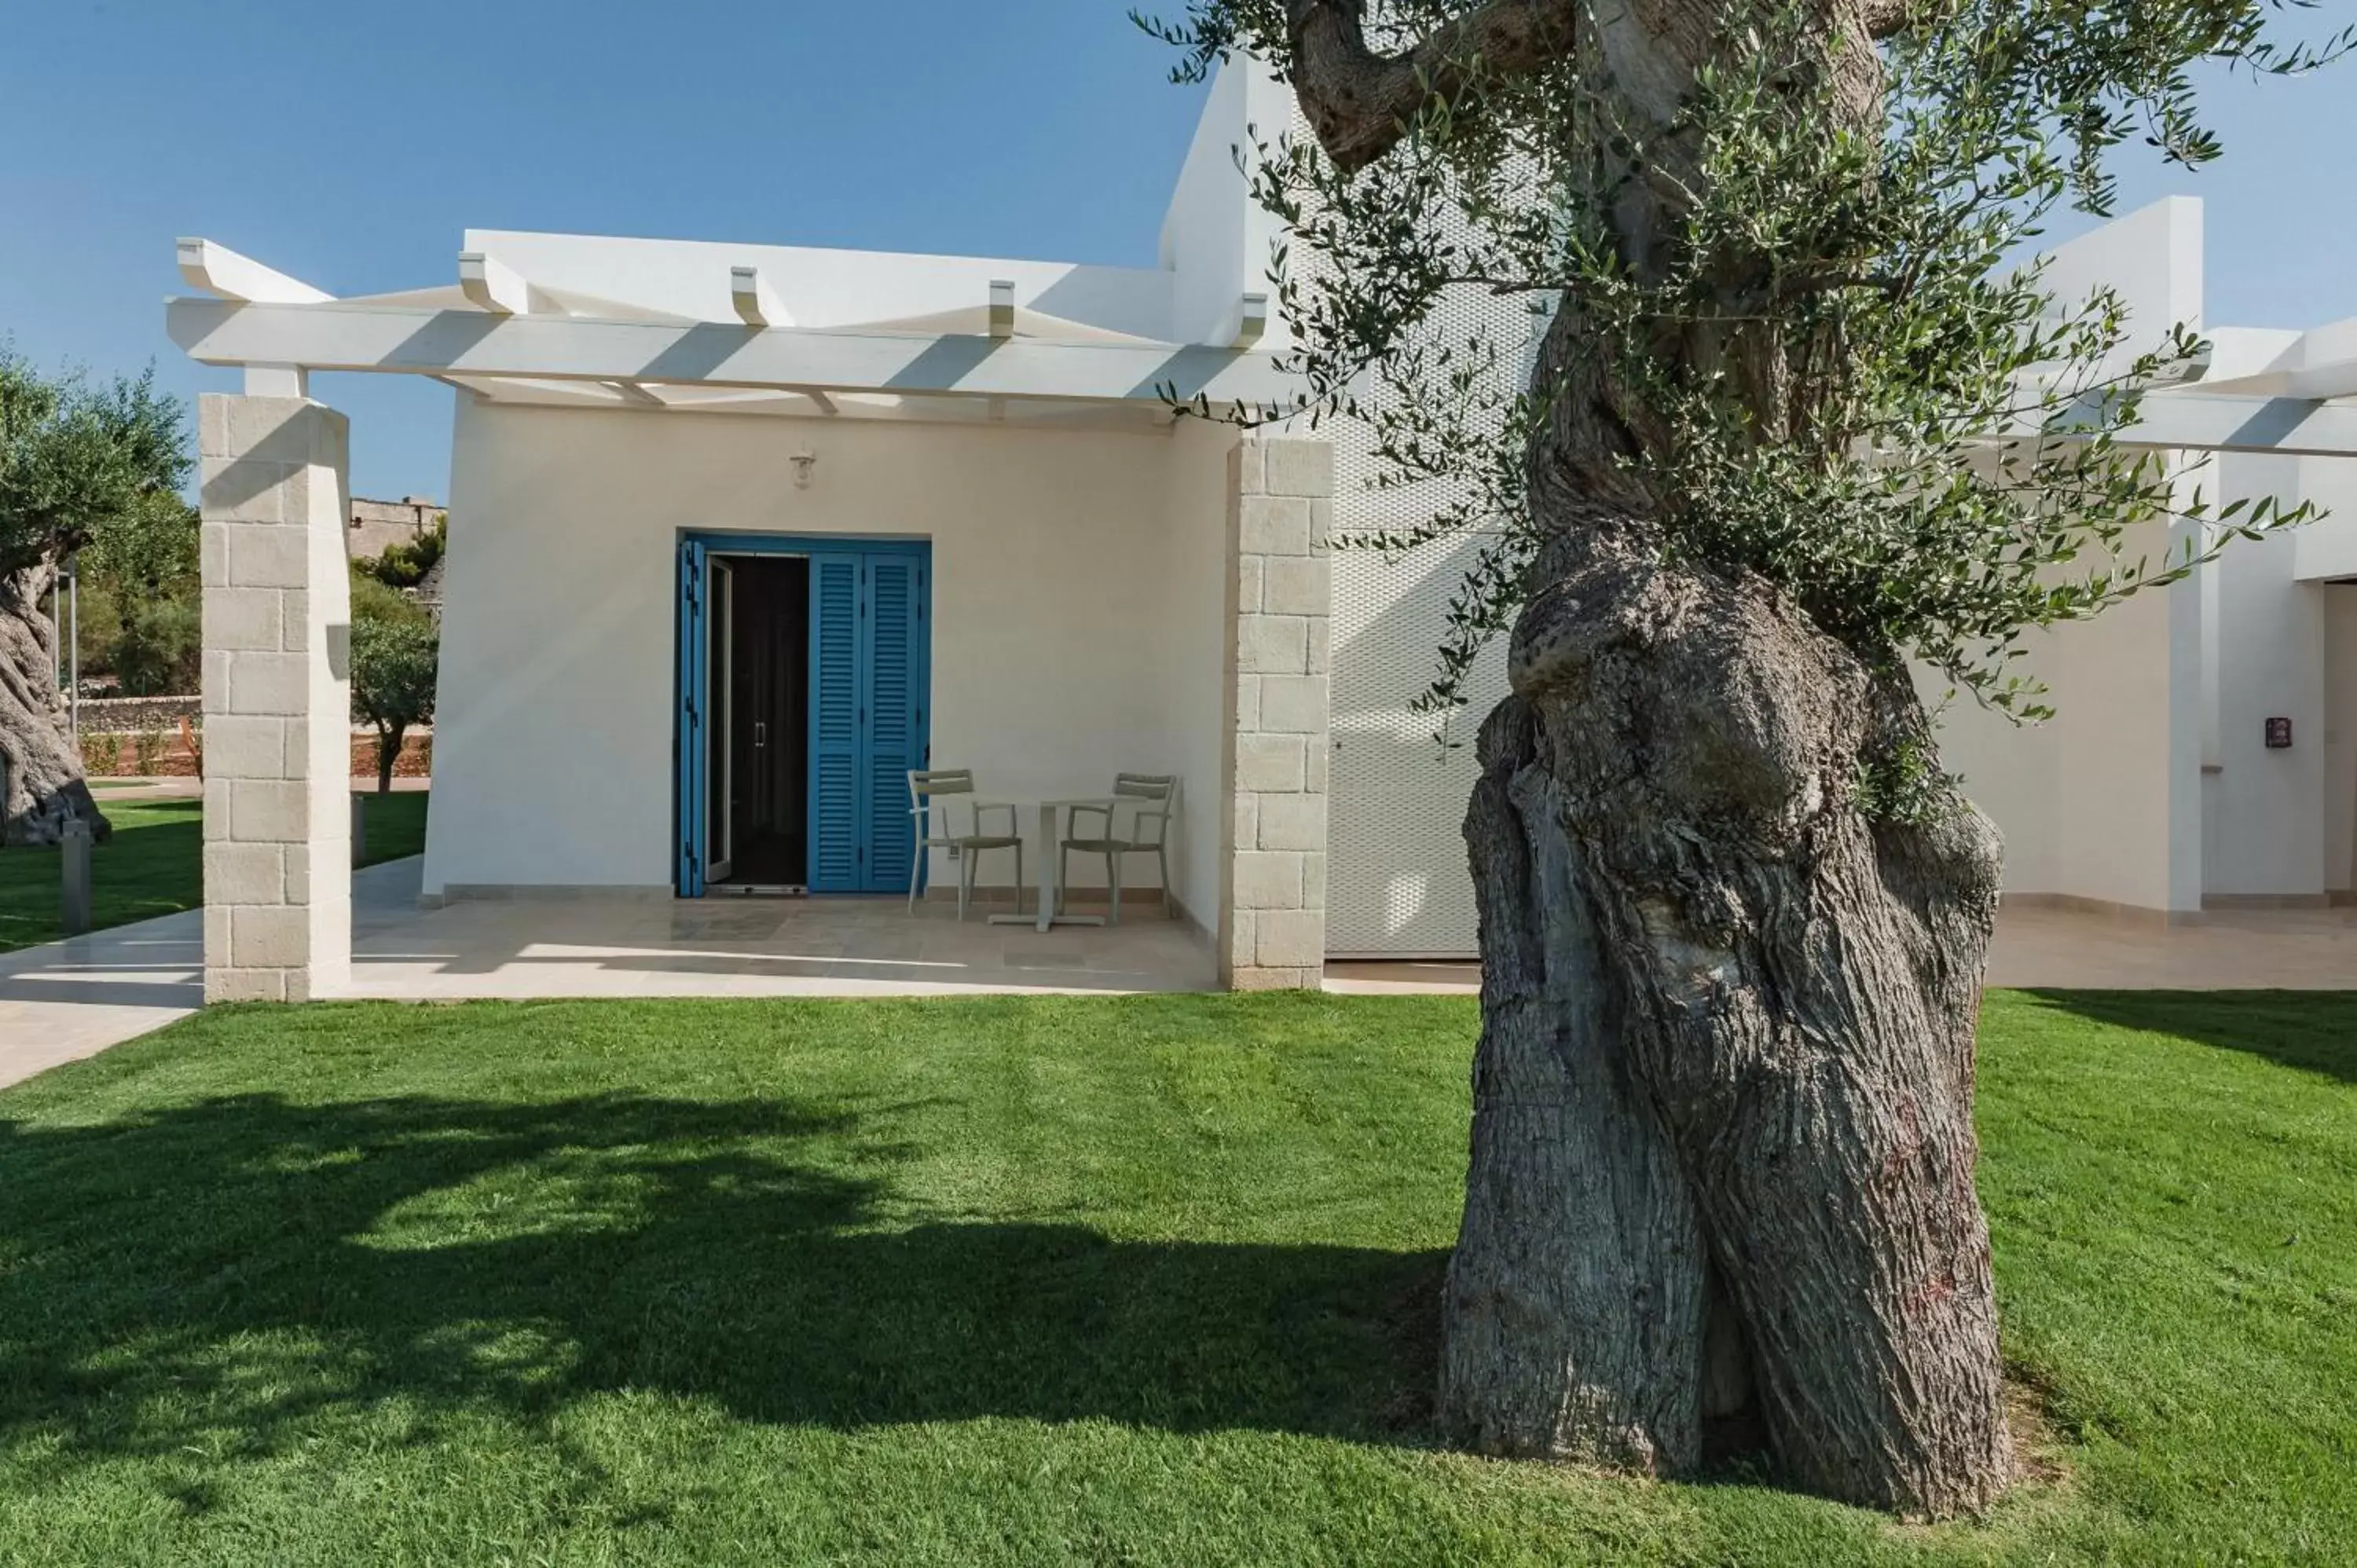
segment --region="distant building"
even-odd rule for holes
[[[409,495],[397,501],[353,498],[347,536],[348,555],[354,560],[378,556],[391,544],[413,542],[432,528],[435,519],[444,510],[441,504],[428,498]]]

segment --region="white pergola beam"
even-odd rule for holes
[[[2201,390],[2148,394],[2139,403],[2137,422],[2121,435],[2122,444],[2137,446],[2287,456],[2357,456],[2357,407],[2305,399],[2235,396]]]
[[[175,242],[178,270],[191,286],[221,298],[248,302],[299,305],[331,301],[335,296],[202,237],[181,237]]]
[[[530,315],[529,288],[522,275],[490,255],[479,252],[464,252],[458,255],[459,287],[467,298],[482,311],[498,315],[522,316]]]
[[[1247,293],[1242,296],[1237,327],[1230,345],[1238,349],[1251,349],[1260,340],[1266,328],[1268,296],[1264,293]]]
[[[993,280],[989,285],[988,307],[988,328],[990,337],[996,339],[1008,339],[1014,336],[1016,316],[1015,295],[1016,285],[1011,280]]]
[[[1271,355],[1200,345],[1071,343],[1028,338],[1002,340],[962,335],[932,337],[780,328],[748,334],[736,323],[673,324],[351,305],[282,306],[186,298],[167,304],[167,332],[198,361],[215,364],[292,364],[328,371],[887,392],[901,394],[1157,402],[1167,397],[1298,407],[1302,381],[1276,370]]]
[[[2117,444],[2131,448],[2302,456],[2357,456],[2357,406],[2296,398],[2233,395],[2196,388],[2149,392],[2139,401],[2136,420],[2117,434]],[[1989,441],[2070,440],[2079,431],[2099,428],[2108,417],[2102,396],[2092,396],[2040,431],[2026,422],[2008,437],[1990,436]]]
[[[731,268],[731,298],[736,314],[745,325],[759,328],[792,327],[792,320],[757,267],[739,266]]]

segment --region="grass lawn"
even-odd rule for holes
[[[886,1003],[603,1003],[221,1009],[0,1094],[0,1562],[173,1563],[2357,1563],[2357,998],[1996,995],[1985,1016],[1984,1169],[2010,1357],[2047,1402],[2062,1477],[2025,1487],[1986,1522],[1914,1529],[1734,1476],[1657,1486],[1433,1451],[1426,1437],[1433,1297],[1460,1197],[1473,1004],[1458,999],[1160,997]]]
[[[112,838],[92,849],[92,923],[101,929],[195,908],[202,899],[202,805],[197,799],[110,800],[100,790],[100,807],[115,829]],[[59,939],[60,852],[49,849],[0,849],[0,952]],[[423,852],[427,798],[424,791],[367,797],[368,865]]]

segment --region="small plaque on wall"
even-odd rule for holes
[[[2270,749],[2285,749],[2293,746],[2293,725],[2290,717],[2272,716],[2265,720],[2265,746]]]

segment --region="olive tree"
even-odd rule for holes
[[[1198,0],[1182,17],[1145,23],[1183,48],[1182,80],[1248,48],[1290,81],[1311,134],[1263,126],[1243,156],[1260,199],[1290,225],[1275,276],[1310,398],[1250,418],[1362,418],[1393,481],[1447,478],[1461,499],[1390,547],[1478,527],[1485,542],[1455,602],[1428,704],[1446,711],[1475,651],[1504,635],[1512,694],[1480,725],[1480,777],[1464,826],[1479,900],[1484,980],[1467,1202],[1445,1289],[1438,1414],[1454,1439],[1480,1450],[1690,1473],[1715,1434],[1754,1433],[1792,1483],[1913,1516],[1946,1516],[1986,1506],[2011,1470],[1987,1229],[1974,1187],[1976,998],[2000,887],[2000,839],[1943,768],[1918,679],[2027,719],[2045,714],[2024,638],[2179,578],[2225,542],[2300,520],[2298,508],[2210,505],[2179,466],[2126,440],[2144,389],[2179,372],[2200,346],[2170,323],[2131,322],[2115,295],[2056,300],[2028,257],[2059,209],[2106,210],[2123,144],[2195,166],[2220,151],[2198,112],[2197,70],[2306,70],[2345,50],[2346,35],[2284,36],[2269,0]],[[1530,339],[1448,326],[1441,306],[1466,289],[1526,302]]]
[[[84,782],[82,761],[62,720],[56,677],[57,629],[44,602],[56,585],[60,563],[92,543],[186,518],[176,493],[188,473],[181,404],[155,390],[151,374],[99,387],[74,374],[48,378],[0,344],[0,843],[54,843],[69,819],[87,821],[100,838],[111,831]]]
[[[382,589],[410,614],[366,613],[357,605],[350,630],[350,698],[353,714],[374,728],[378,741],[378,791],[390,792],[398,757],[410,726],[431,721],[436,700],[438,660],[438,630],[425,614]]]

